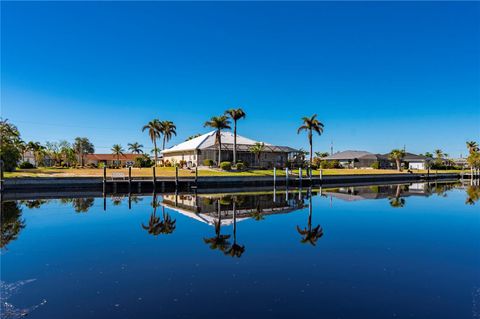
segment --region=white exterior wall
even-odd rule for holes
[[[424,170],[425,168],[425,163],[423,162],[409,162],[409,167],[407,168],[411,169]]]
[[[195,155],[194,151],[188,151],[190,152],[178,153],[169,153],[163,154],[163,160],[168,160],[171,162],[179,163],[180,161],[184,160],[187,162],[187,166],[196,166],[197,164],[197,155]]]

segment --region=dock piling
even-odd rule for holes
[[[175,166],[175,188],[178,188],[178,175],[179,171],[178,166]]]
[[[195,186],[197,186],[198,180],[198,166],[195,166]]]
[[[276,184],[276,167],[274,167],[273,170],[273,184],[275,190]]]
[[[301,188],[302,184],[302,177],[303,173],[302,171],[302,167],[299,167],[299,185]]]
[[[285,179],[285,183],[288,188],[289,175],[289,171],[287,166],[285,169],[285,175],[286,175]]]
[[[131,192],[131,188],[132,176],[131,171],[132,169],[130,165],[128,168],[128,189],[129,193]]]
[[[154,165],[152,168],[153,185],[153,189],[155,190],[156,184],[156,170]]]

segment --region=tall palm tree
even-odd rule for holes
[[[160,137],[161,131],[161,123],[158,119],[154,119],[147,124],[143,126],[142,131],[148,130],[148,133],[150,138],[154,145],[154,150],[155,166],[157,165],[158,159],[158,150],[156,142],[159,137]]]
[[[265,149],[265,145],[266,144],[257,142],[252,146],[250,147],[249,151],[254,154],[257,160],[257,163],[259,166],[260,162],[260,158],[262,153]]]
[[[205,122],[204,126],[207,127],[211,127],[215,129],[216,131],[216,142],[218,145],[218,161],[217,166],[220,166],[221,160],[221,130],[224,129],[231,129],[230,124],[230,122],[226,115],[222,115],[224,116],[216,116],[212,117],[209,121]]]
[[[143,145],[137,142],[133,142],[135,143],[128,143],[128,149],[133,153],[138,154],[143,153],[143,149],[142,151]]]
[[[237,129],[237,121],[246,117],[246,113],[240,108],[236,109],[230,109],[226,111],[225,110],[225,114],[229,116],[233,121],[234,125],[234,140],[233,159],[233,163],[236,164],[237,157],[236,156]]]
[[[165,145],[172,137],[172,135],[177,135],[176,130],[176,125],[171,121],[161,121],[160,124],[160,131],[162,135],[163,133],[163,143],[162,150],[165,150]]]
[[[121,145],[117,144],[114,144],[111,149],[113,155],[115,155],[117,160],[117,163],[119,166],[120,162],[120,155],[124,155],[124,150]]]
[[[468,147],[469,154],[472,154],[478,151],[479,147],[477,142],[473,141],[467,141],[466,143],[467,149]]]
[[[309,200],[309,210],[308,225],[306,228],[302,229],[297,225],[296,227],[299,234],[303,236],[301,242],[302,243],[309,243],[315,247],[317,240],[323,236],[323,230],[321,226],[317,225],[316,227],[312,228],[312,197],[310,193]]]
[[[310,117],[304,117],[302,118],[303,124],[298,128],[297,133],[298,134],[303,131],[307,131],[308,133],[308,137],[310,148],[310,165],[312,164],[313,160],[313,132],[315,132],[319,135],[323,134],[324,124],[320,122],[317,118],[317,114],[315,114]]]
[[[397,170],[400,171],[401,171],[401,162],[405,155],[405,151],[400,149],[395,149],[391,151],[389,155],[389,159],[394,161],[396,162]]]
[[[434,150],[434,153],[437,159],[442,159],[444,155],[443,151],[441,149],[438,149]]]

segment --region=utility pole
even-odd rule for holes
[[[331,154],[329,155],[333,155],[333,141],[331,141],[331,149],[330,147]]]

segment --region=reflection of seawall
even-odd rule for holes
[[[343,187],[332,189],[326,189],[322,190],[322,194],[340,199],[346,201],[353,201],[373,199],[380,199],[396,197],[420,196],[427,197],[435,194],[440,195],[449,190],[457,186],[462,186],[458,183],[411,183],[413,184],[391,185],[370,186],[354,187]]]
[[[283,214],[297,210],[303,207],[303,198],[298,199],[298,195],[294,194],[287,199],[283,196],[274,202],[272,194],[264,194],[262,195],[236,195],[232,196],[206,195],[164,195],[163,200],[161,204],[184,215],[199,221],[212,225],[219,220],[219,212],[221,215],[221,225],[229,225],[233,223],[233,201],[235,201],[235,207],[237,222],[251,218],[251,214],[258,213],[262,215]]]

